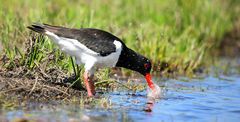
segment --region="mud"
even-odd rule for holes
[[[52,70],[46,72],[36,71],[30,71],[26,69],[18,68],[10,71],[4,70],[0,70],[0,94],[9,97],[17,97],[18,99],[36,101],[60,100],[69,99],[75,97],[79,97],[85,93],[83,88],[81,89],[75,89],[70,86],[72,85],[66,82],[66,81],[70,79],[64,75],[64,73],[56,69],[50,69]]]

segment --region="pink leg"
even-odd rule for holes
[[[95,95],[95,89],[94,84],[92,80],[93,78],[93,74],[92,76],[87,72],[85,72],[84,75],[84,81],[86,86],[87,92],[89,97],[91,97]]]

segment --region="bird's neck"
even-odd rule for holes
[[[126,47],[123,47],[123,48],[118,61],[116,65],[116,67],[122,67],[133,70],[139,72],[138,69],[139,71],[142,62],[141,61],[143,56],[130,49]]]

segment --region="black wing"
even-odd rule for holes
[[[76,29],[64,28],[66,27],[53,26],[45,24],[43,26],[44,30],[45,29],[56,34],[57,35],[61,37],[69,38],[78,40],[79,42],[83,44],[87,47],[95,52],[100,54],[102,56],[106,56],[112,53],[112,52],[116,52],[116,47],[113,42],[116,40],[120,41],[122,44],[122,41],[117,37],[105,31],[97,29],[89,28]]]

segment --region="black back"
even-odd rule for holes
[[[123,45],[123,42],[117,37],[113,35],[108,32],[102,30],[90,28],[74,29],[67,28],[58,26],[55,26],[44,24],[42,27],[47,30],[54,33],[59,36],[61,37],[75,39],[77,40],[88,48],[92,50],[97,53],[98,53],[102,56],[106,56],[116,51],[116,48],[113,42],[116,40],[120,41]]]

